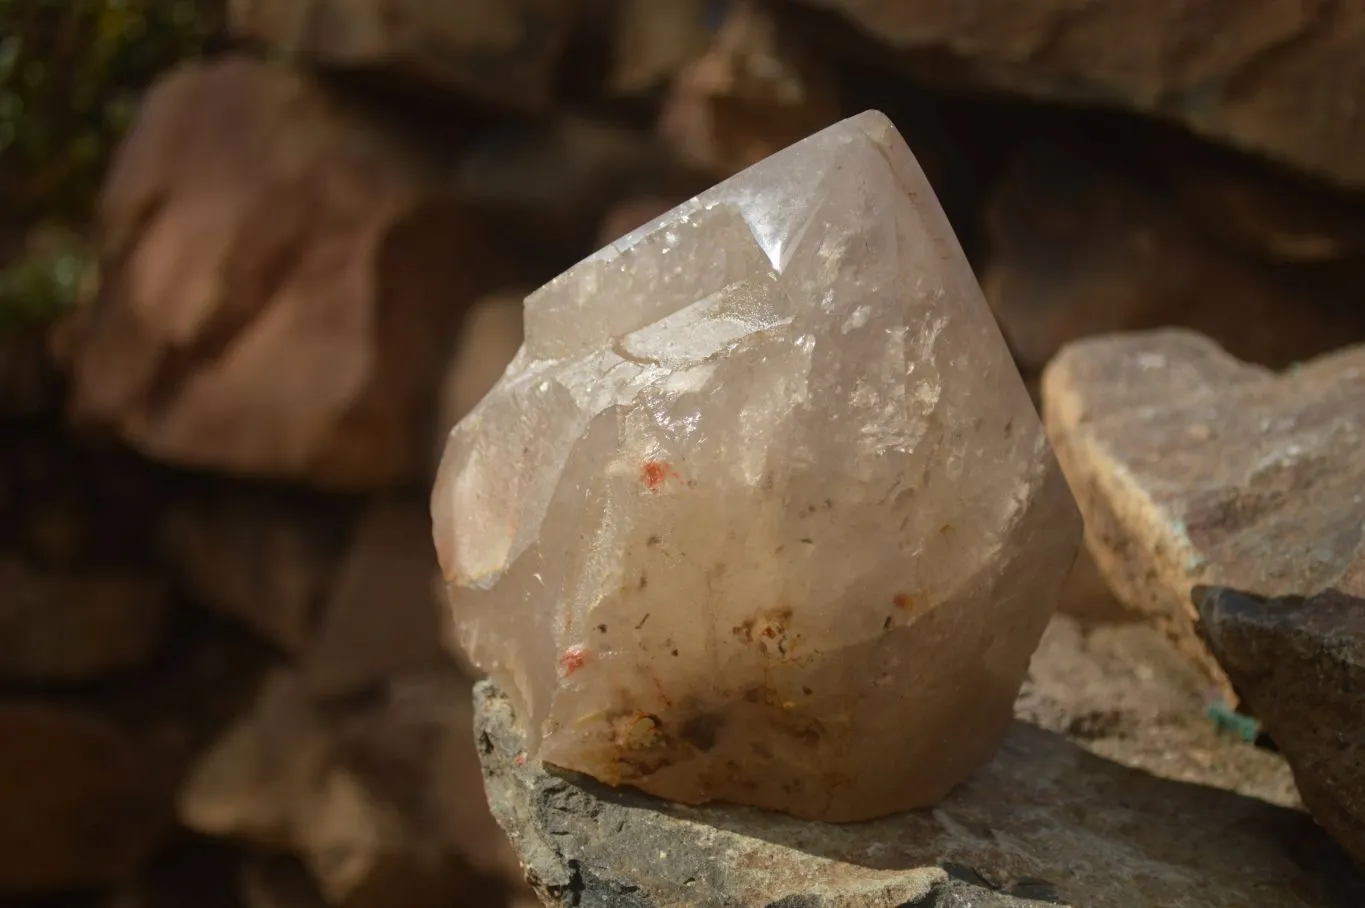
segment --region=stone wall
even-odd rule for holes
[[[118,91],[137,100],[108,150],[69,173],[104,172],[99,193],[58,197],[40,163],[60,156],[26,144],[24,181],[0,180],[9,198],[0,231],[0,902],[113,906],[226,905],[267,908],[534,904],[516,857],[488,810],[472,730],[472,668],[447,646],[426,499],[444,433],[491,387],[521,341],[520,297],[603,244],[813,130],[870,107],[886,111],[911,144],[959,233],[1025,377],[1035,390],[1058,350],[1090,335],[1174,327],[1202,332],[1239,360],[1228,387],[1365,339],[1365,119],[1351,102],[1365,90],[1365,19],[1348,3],[1205,0],[1086,6],[1039,0],[963,4],[950,0],[230,0],[200,5],[189,40],[119,70]],[[1096,491],[1086,512],[1098,561],[1078,567],[1053,638],[1157,615],[1202,678],[1234,702],[1240,687],[1201,640],[1189,577],[1133,555],[1133,527],[1097,535],[1107,498]],[[1280,758],[1247,742],[1143,734],[1172,723],[1139,699],[1064,709],[1024,704],[1020,715],[1131,765],[1231,791],[1245,775],[1188,769],[1209,753],[1251,760],[1246,794],[1295,805]],[[1102,435],[1105,462],[1076,453],[1072,483],[1132,454],[1136,409],[1169,405],[1179,388],[1139,395],[1113,354],[1088,348],[1052,371],[1056,402],[1081,387],[1104,413],[1073,441],[1077,452]],[[53,73],[81,52],[35,12],[22,45]],[[94,21],[124,54],[159,18]],[[26,81],[0,61],[0,98],[51,98],[51,82]],[[1333,505],[1362,516],[1345,491],[1359,470],[1333,460]],[[1301,526],[1293,485],[1273,503],[1279,524]],[[1358,545],[1337,533],[1331,551],[1344,569]],[[1180,723],[1208,724],[1190,693]],[[1236,586],[1237,571],[1213,571],[1214,583]],[[1234,500],[1242,477],[1218,475]],[[1087,678],[1089,654],[1066,669]],[[1292,388],[1275,407],[1295,412]]]

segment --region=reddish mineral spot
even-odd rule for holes
[[[641,468],[641,482],[652,491],[658,491],[669,477],[674,477],[678,475],[673,469],[670,464],[665,461],[647,460]]]
[[[562,674],[566,678],[570,676],[586,662],[586,653],[581,646],[572,646],[565,650],[560,656],[558,661]]]
[[[905,593],[898,593],[893,598],[893,602],[896,607],[905,611],[910,611],[914,609],[915,605],[915,600],[913,596]]]

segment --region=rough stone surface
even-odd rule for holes
[[[1161,779],[1094,756],[1056,734],[1017,722],[996,758],[936,808],[853,825],[829,825],[741,807],[676,805],[604,786],[582,776],[548,771],[539,760],[527,757],[510,702],[485,681],[476,690],[476,730],[493,811],[517,848],[531,883],[549,905],[591,905],[603,908],[750,908],[916,908],[1027,908],[1045,903],[1094,908],[1348,908],[1365,896],[1365,885],[1306,814],[1229,792]]]
[[[1332,588],[1313,596],[1266,599],[1223,589],[1196,590],[1203,636],[1235,685],[1288,758],[1304,802],[1318,820],[1365,868],[1365,695],[1365,583],[1355,583],[1351,592]]]
[[[1365,337],[1365,315],[1355,303],[1359,291],[1272,266],[1199,224],[1169,194],[1156,191],[1133,175],[1066,146],[1031,145],[1011,162],[986,211],[991,254],[982,274],[982,285],[1026,376],[1036,376],[1064,344],[1094,334],[1181,326],[1209,335],[1238,358],[1279,368]],[[1218,216],[1229,223],[1247,224],[1249,219],[1226,212]],[[1198,183],[1211,196],[1216,184],[1212,180]]]
[[[992,753],[1008,729],[1010,706],[1076,549],[1078,518],[1022,382],[932,190],[888,120],[869,112],[811,137],[651,223],[575,267],[527,299],[527,341],[499,385],[453,432],[432,500],[437,550],[450,587],[457,640],[516,700],[534,751],[553,763],[691,803],[720,799],[846,821],[935,802]]]
[[[1278,159],[1299,169],[1353,187],[1365,187],[1365,159],[1355,152],[1365,140],[1365,115],[1353,101],[1365,91],[1365,70],[1359,50],[1365,42],[1365,8],[1353,3],[1303,3],[1292,0],[1169,0],[1139,5],[1122,3],[1078,4],[1065,0],[995,0],[967,5],[949,0],[805,0],[810,5],[835,10],[890,46],[923,52],[921,63],[938,74],[1050,99],[1128,108],[1173,119],[1206,136]],[[945,67],[945,57],[959,62]]]
[[[171,803],[181,749],[175,740],[131,732],[95,712],[33,700],[0,702],[0,821],[0,896],[65,890],[115,884],[133,877],[172,820]]]
[[[100,205],[105,241],[101,293],[75,345],[73,407],[76,417],[114,427],[144,453],[176,464],[333,487],[368,488],[413,479],[425,471],[436,382],[461,310],[476,294],[490,261],[441,178],[441,166],[350,109],[304,76],[261,62],[230,58],[180,67],[151,89],[112,166]]]
[[[415,83],[458,92],[486,102],[539,109],[548,101],[553,71],[569,33],[577,3],[573,0],[461,0],[437,2],[426,0],[229,0],[229,23],[236,35],[260,41],[324,67],[381,71]]]
[[[1322,589],[1339,579],[1361,547],[1364,508],[1359,447],[1365,421],[1365,348],[1352,348],[1325,356],[1281,375],[1235,360],[1207,338],[1188,332],[1171,330],[1090,339],[1067,347],[1046,370],[1043,382],[1045,419],[1057,453],[1085,516],[1087,545],[1112,588],[1124,601],[1154,618],[1214,679],[1226,684],[1223,673],[1197,636],[1190,592],[1195,584],[1222,585],[1270,596]]]
[[[162,640],[167,602],[165,584],[157,577],[141,572],[96,573],[85,576],[38,570],[15,557],[0,555],[0,678],[33,682],[62,683],[82,682],[144,662]]]
[[[674,154],[688,164],[716,176],[732,175],[840,118],[832,71],[803,47],[795,36],[785,33],[772,9],[748,0],[733,3],[705,53],[678,72],[660,115],[660,132]]]

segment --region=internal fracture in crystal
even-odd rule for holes
[[[453,639],[511,696],[535,758],[682,802],[730,800],[838,822],[933,804],[994,753],[1011,719],[1011,705],[1079,542],[1080,520],[1009,352],[935,195],[906,145],[886,117],[871,111],[834,125],[739,174],[598,252],[527,297],[525,343],[497,386],[451,433],[432,501],[435,541],[450,596]]]

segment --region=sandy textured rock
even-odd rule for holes
[[[773,10],[750,0],[733,2],[706,52],[678,73],[660,115],[660,133],[674,153],[689,164],[715,176],[729,176],[839,119],[840,110],[834,88],[833,74],[823,62],[807,51],[795,36],[785,33]]]
[[[0,895],[26,894],[110,885],[128,880],[136,873],[170,823],[175,772],[180,749],[175,741],[129,731],[94,712],[35,701],[0,701],[0,832]]]
[[[1053,733],[1017,722],[997,757],[935,809],[901,814],[866,823],[835,826],[738,806],[684,807],[604,787],[581,776],[547,772],[540,760],[528,758],[509,702],[485,682],[476,691],[477,734],[493,811],[513,840],[533,885],[549,905],[595,905],[604,908],[760,908],[930,908],[1027,908],[1041,902],[1087,908],[1345,908],[1365,897],[1365,884],[1306,814],[1232,793],[1158,778],[1098,758]]]
[[[1034,145],[1021,152],[1010,165],[987,210],[990,253],[981,284],[1026,375],[1037,375],[1064,344],[1093,334],[1183,326],[1211,336],[1238,358],[1279,368],[1365,337],[1365,315],[1355,303],[1360,291],[1275,267],[1238,248],[1189,215],[1171,195],[1157,192],[1137,177],[1067,147]],[[1248,219],[1227,211],[1219,216],[1230,223],[1248,224]],[[1206,195],[1216,195],[1217,184],[1211,180],[1199,182]]]
[[[339,69],[375,70],[423,85],[454,91],[491,103],[537,108],[548,102],[553,72],[568,36],[578,3],[574,0],[257,0],[229,0],[229,27],[239,36],[260,41],[319,65]]]
[[[844,821],[934,802],[990,755],[1006,731],[1011,703],[1075,551],[1079,520],[1027,394],[943,213],[908,149],[885,117],[871,112],[829,128],[704,194],[575,266],[527,299],[525,344],[501,382],[453,432],[432,499],[435,537],[460,645],[517,700],[534,749],[550,762],[691,803],[720,798]]]
[[[837,11],[889,46],[922,53],[913,62],[936,74],[1045,98],[1128,108],[1176,120],[1205,136],[1275,158],[1300,169],[1351,187],[1365,187],[1365,159],[1355,151],[1365,140],[1365,114],[1353,100],[1365,92],[1365,68],[1360,51],[1365,44],[1365,7],[1349,3],[1301,3],[1296,0],[1164,0],[1153,3],[1076,4],[1065,0],[994,0],[970,4],[944,0],[804,0],[810,5]]]
[[[1056,451],[1086,518],[1086,543],[1113,589],[1126,602],[1150,615],[1214,678],[1223,682],[1222,672],[1197,637],[1190,593],[1195,583],[1222,585],[1270,596],[1323,589],[1339,579],[1361,548],[1365,503],[1359,453],[1365,417],[1365,348],[1353,348],[1323,357],[1280,375],[1238,361],[1198,334],[1172,330],[1091,339],[1067,347],[1047,369],[1043,383],[1045,417]]]
[[[1365,582],[1343,583],[1350,591],[1331,589],[1310,597],[1267,599],[1224,589],[1198,589],[1196,595],[1204,638],[1235,685],[1288,758],[1305,804],[1323,826],[1365,867],[1365,695]]]
[[[442,162],[427,159],[299,74],[261,62],[232,58],[180,67],[152,88],[110,171],[99,209],[106,239],[100,296],[84,327],[73,366],[73,409],[77,417],[112,426],[145,454],[185,466],[350,488],[382,486],[420,476],[426,462],[435,387],[460,312],[481,285],[490,260],[442,181]]]
[[[72,684],[137,665],[148,658],[161,641],[165,623],[167,600],[164,582],[151,574],[136,572],[77,574],[38,570],[14,557],[0,555],[0,679]]]

